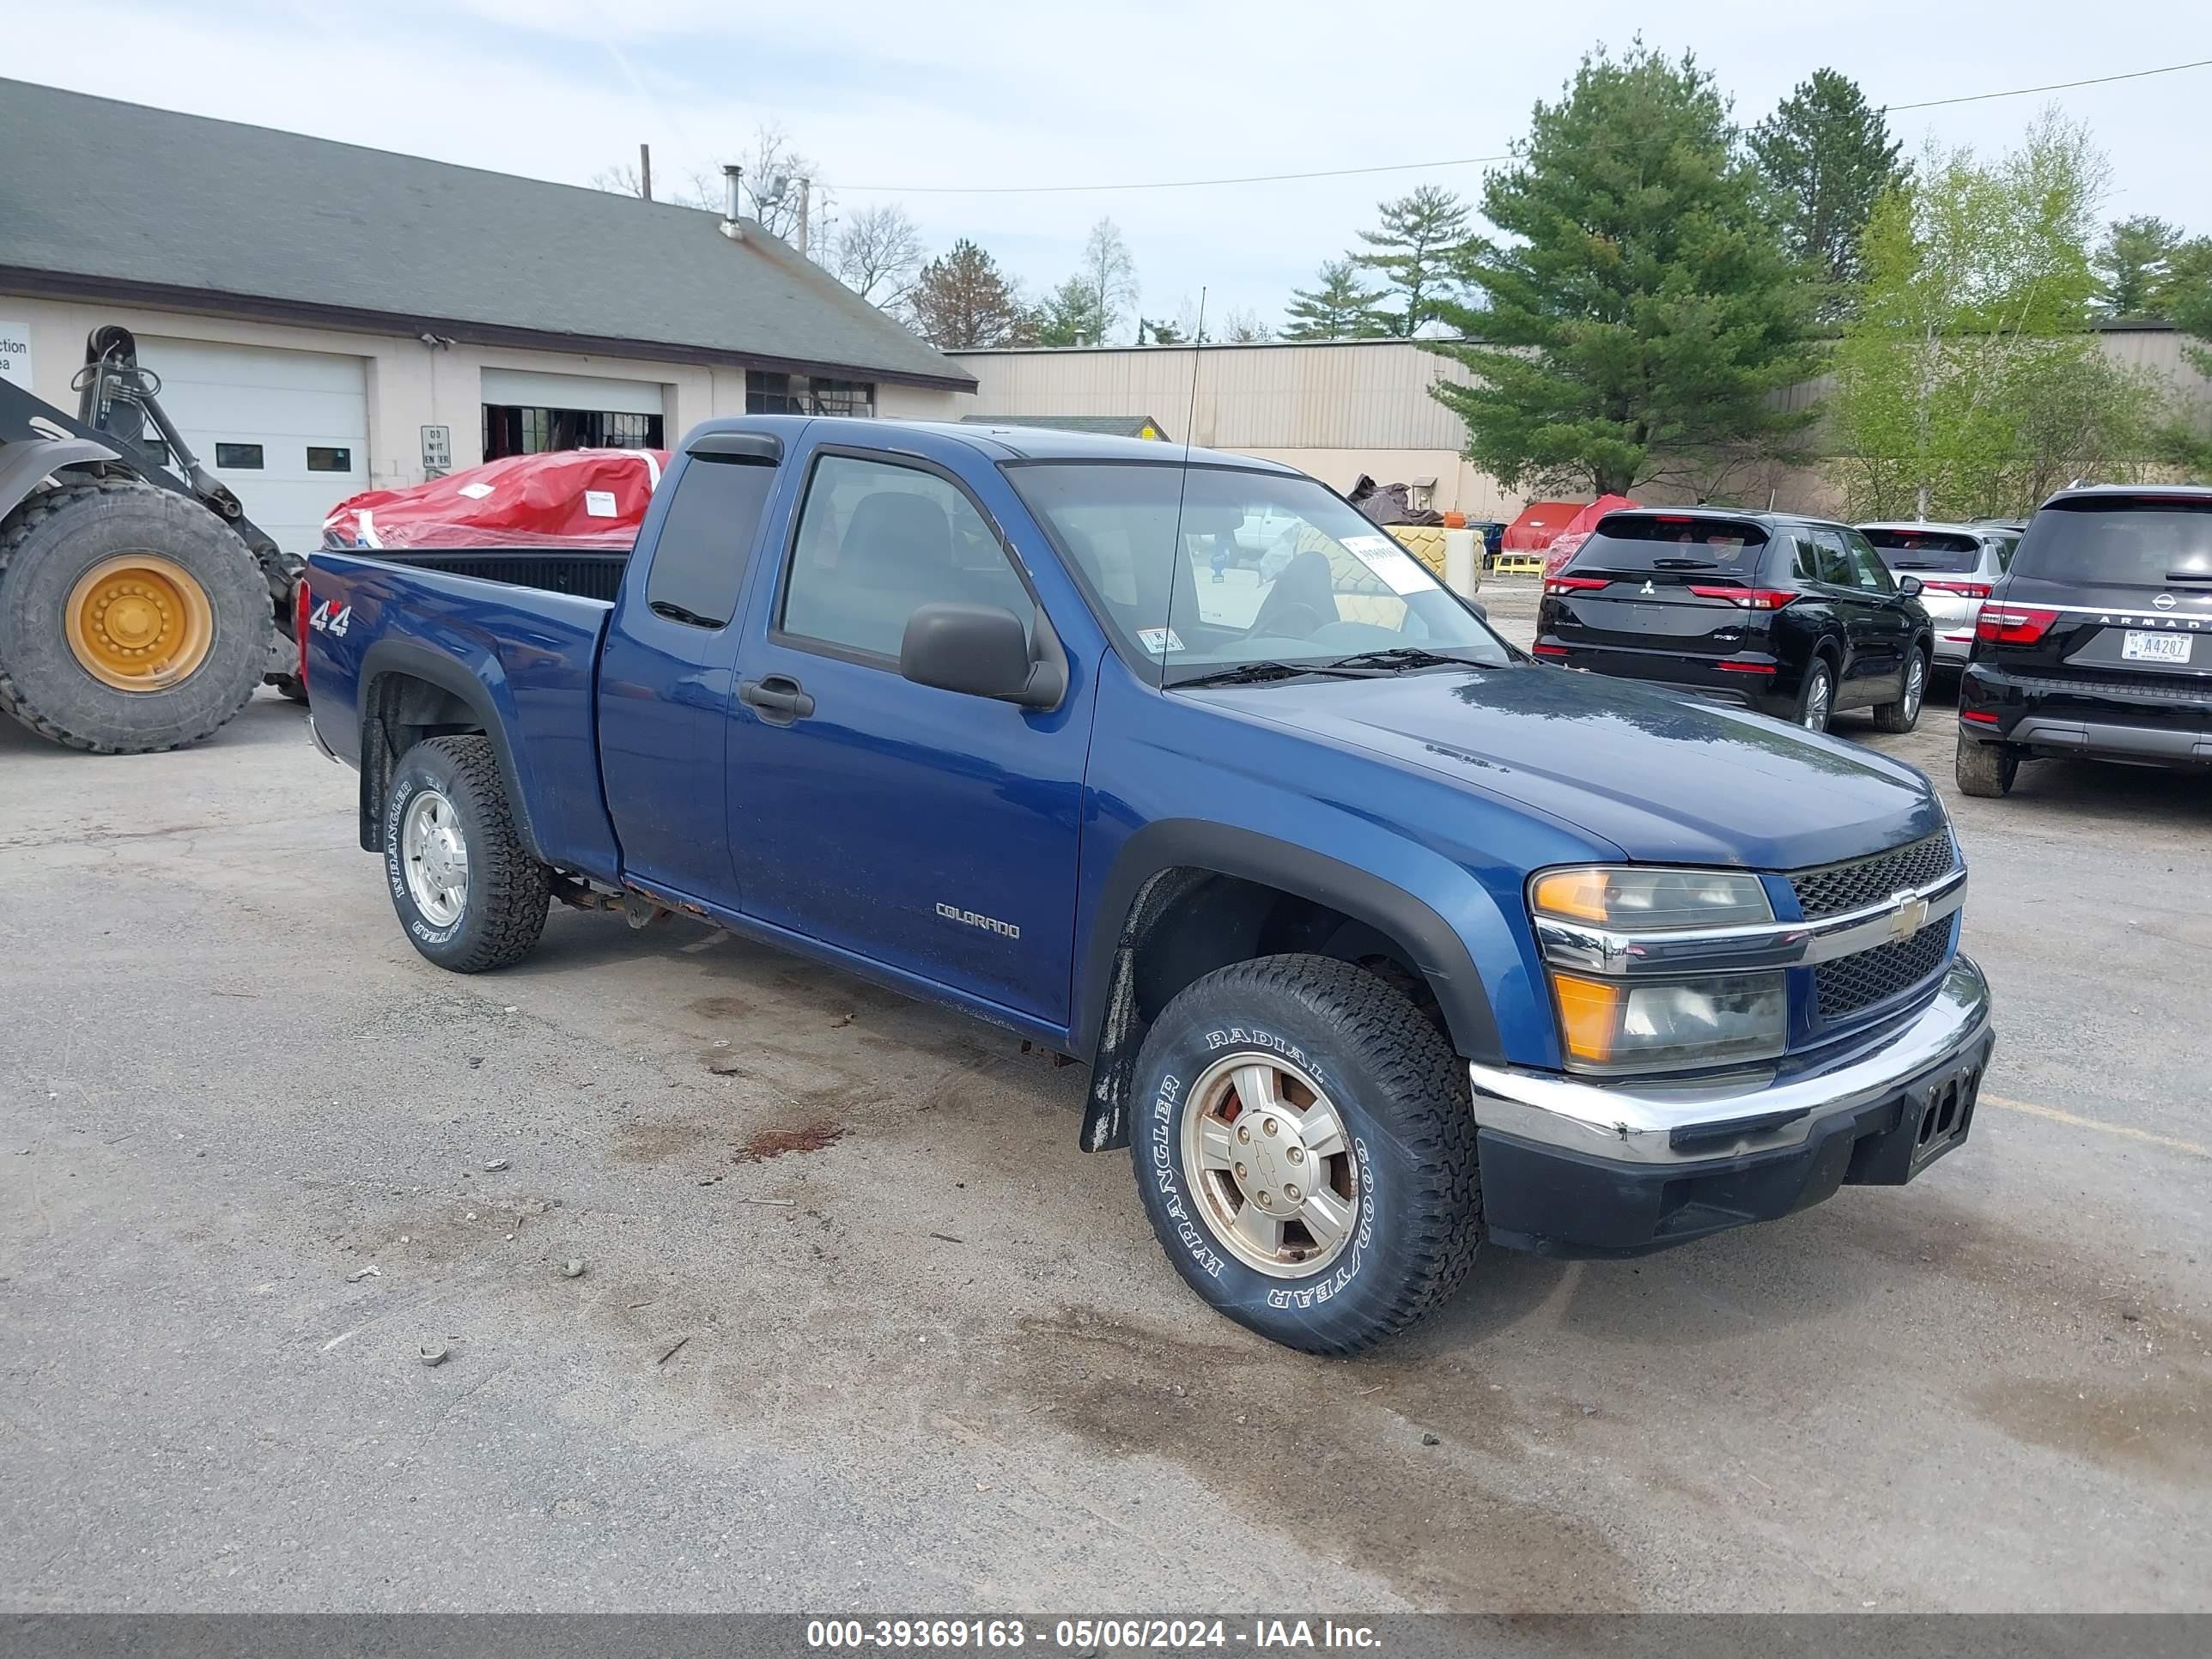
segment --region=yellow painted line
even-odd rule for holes
[[[2018,1101],[1985,1092],[1979,1095],[1979,1103],[2042,1118],[2069,1127],[2100,1132],[2188,1155],[2212,1159],[2212,1146],[2079,1115],[2052,1107]]]

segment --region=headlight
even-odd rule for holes
[[[1567,1066],[1576,1071],[1618,1073],[1698,1067],[1776,1058],[1787,1043],[1787,983],[1781,971],[1698,975],[1674,980],[1606,977],[1553,966],[1548,970]],[[1547,871],[1530,883],[1529,903],[1535,916],[1638,935],[1771,923],[1774,915],[1760,878],[1746,872],[1639,866],[1595,866]]]
[[[1598,979],[1553,970],[1550,973],[1569,1067],[1577,1071],[1623,1073],[1721,1065],[1778,1057],[1786,1047],[1787,1000],[1784,976],[1779,972],[1719,975],[1658,983]]]
[[[1741,872],[1632,866],[1559,869],[1539,875],[1530,885],[1530,907],[1539,914],[1638,932],[1768,922],[1775,919],[1763,884],[1757,876]]]

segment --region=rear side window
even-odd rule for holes
[[[2032,520],[2014,556],[2012,573],[2034,579],[2100,585],[2162,587],[2175,580],[2212,580],[2212,499],[2148,495],[2082,497],[2046,504]]]
[[[1863,527],[1862,532],[1893,572],[1967,573],[1978,567],[1983,538],[1973,533],[1879,526]]]
[[[1832,528],[1820,527],[1800,535],[1809,535],[1814,545],[1814,574],[1811,579],[1824,584],[1838,586],[1852,586],[1855,581],[1846,544],[1841,532]]]
[[[1603,519],[1571,561],[1572,569],[1626,572],[1660,570],[1717,571],[1748,578],[1756,572],[1770,537],[1763,526],[1741,520],[1705,514],[1616,514]]]
[[[742,581],[776,468],[767,463],[694,454],[688,459],[660,528],[647,584],[647,605],[697,626],[723,627],[734,612]]]

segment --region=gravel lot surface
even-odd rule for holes
[[[471,980],[440,974],[407,947],[354,825],[355,779],[309,749],[298,709],[264,696],[213,743],[185,754],[101,761],[0,729],[0,1608],[1069,1609],[1328,1608],[2212,1609],[2212,791],[2203,779],[2079,764],[2031,766],[2009,801],[1951,801],[1975,873],[1966,934],[2000,997],[2000,1048],[1972,1140],[1906,1189],[1851,1189],[1800,1216],[1634,1262],[1562,1264],[1491,1250],[1443,1315],[1378,1355],[1323,1363],[1268,1347],[1188,1296],[1143,1224],[1125,1157],[1075,1149],[1082,1073],[999,1033],[685,921],[644,931],[562,911],[520,969]],[[1917,761],[1952,795],[1948,706],[1905,738],[1838,728]],[[1534,584],[1489,591],[1501,628],[1527,639]]]

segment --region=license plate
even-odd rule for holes
[[[2124,660],[2187,664],[2191,659],[2192,636],[2186,634],[2129,630],[2124,635],[2122,654]]]

